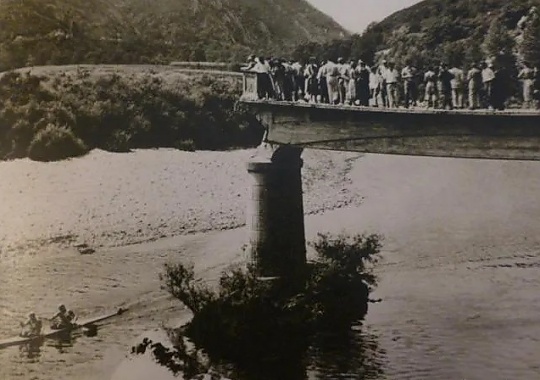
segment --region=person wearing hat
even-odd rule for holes
[[[22,329],[20,336],[23,337],[27,337],[38,336],[41,332],[42,324],[41,320],[37,319],[36,314],[33,312],[29,313],[27,321],[19,323]]]

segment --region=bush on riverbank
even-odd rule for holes
[[[75,76],[61,74],[53,79],[35,75],[16,72],[4,73],[0,79],[0,158],[28,157],[38,160],[56,160],[79,155],[96,148],[112,151],[127,151],[131,149],[166,147],[189,150],[217,150],[253,146],[260,142],[262,132],[256,128],[250,128],[250,116],[241,109],[235,109],[235,103],[241,93],[238,85],[231,80],[206,76],[181,77],[172,87],[158,76],[149,74],[141,76],[124,76],[116,74],[94,78],[86,70],[78,70]]]
[[[232,270],[222,274],[217,292],[195,278],[193,268],[179,264],[166,266],[162,279],[165,287],[173,296],[183,302],[193,313],[193,320],[181,330],[199,348],[204,349],[213,362],[229,361],[246,370],[263,366],[282,366],[286,360],[300,360],[314,334],[319,331],[335,332],[350,329],[352,323],[363,318],[367,312],[369,293],[376,284],[376,278],[372,271],[372,266],[378,259],[381,246],[380,237],[376,235],[367,236],[359,235],[353,237],[321,235],[313,245],[317,253],[317,259],[308,265],[304,274],[299,274],[298,282],[287,279],[270,281],[259,279],[252,271]]]

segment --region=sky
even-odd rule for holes
[[[358,33],[363,32],[367,25],[374,21],[380,21],[396,11],[410,6],[421,1],[419,0],[307,0],[312,4],[325,13],[329,15],[351,32]]]

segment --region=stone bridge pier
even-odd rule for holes
[[[301,158],[302,148],[286,145],[271,146],[264,143],[258,150],[257,154],[248,162],[247,169],[250,175],[250,194],[248,202],[247,219],[248,234],[247,261],[251,269],[261,277],[295,277],[304,270],[306,262],[306,250],[301,171],[303,163]]]

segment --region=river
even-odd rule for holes
[[[306,235],[311,240],[319,231],[380,233],[385,236],[382,261],[377,267],[379,285],[373,296],[383,301],[371,305],[364,325],[357,328],[347,347],[338,347],[319,358],[306,373],[308,378],[363,378],[407,379],[540,379],[540,236],[537,232],[540,227],[540,164],[533,162],[511,162],[373,155],[366,155],[354,161],[347,174],[348,179],[336,193],[346,191],[364,202],[306,217]],[[142,332],[158,328],[161,323],[173,325],[183,310],[160,289],[158,275],[164,262],[178,260],[194,262],[198,273],[212,280],[225,265],[243,260],[239,249],[246,236],[246,230],[238,229],[163,238],[144,243],[101,248],[94,255],[78,256],[70,249],[55,250],[45,255],[28,255],[16,260],[5,259],[0,263],[2,292],[0,296],[2,331],[12,331],[6,325],[9,317],[38,304],[37,311],[42,314],[67,297],[71,307],[92,315],[121,306],[131,307],[128,313],[103,325],[95,337],[77,336],[73,342],[49,342],[35,351],[13,348],[0,351],[0,379],[65,379],[100,380],[110,377]],[[371,372],[360,355],[373,357],[376,369]]]

